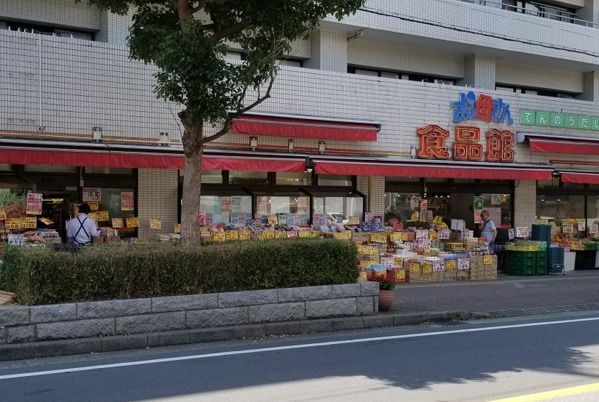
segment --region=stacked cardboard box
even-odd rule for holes
[[[455,259],[448,259],[444,261],[444,281],[455,281],[457,276],[457,260]]]

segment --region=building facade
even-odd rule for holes
[[[407,220],[423,220],[424,209],[447,219],[460,218],[472,225],[477,210],[489,207],[505,227],[527,226],[539,219],[558,223],[575,220],[581,236],[591,234],[599,218],[599,0],[541,1],[428,0],[424,2],[369,0],[361,10],[340,22],[328,17],[310,39],[296,42],[281,66],[270,100],[236,121],[231,132],[208,146],[202,208],[208,220],[227,223],[285,213],[291,224],[310,224],[321,213],[340,221],[363,220],[368,213]],[[44,211],[61,222],[68,213],[62,203],[94,201],[113,218],[139,217],[139,236],[146,237],[158,232],[172,232],[180,213],[181,179],[181,129],[176,117],[179,106],[157,100],[153,93],[155,68],[129,60],[126,38],[130,17],[113,15],[73,0],[4,0],[0,10],[0,187],[44,194]],[[243,59],[243,49],[230,48],[230,61]],[[160,229],[149,227],[152,219],[161,221]],[[122,193],[134,201],[124,207]]]

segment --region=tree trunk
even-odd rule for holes
[[[185,243],[189,244],[200,245],[200,226],[198,220],[198,215],[200,211],[200,200],[202,177],[202,171],[203,145],[201,142],[202,133],[200,129],[199,134],[200,137],[190,141],[184,141],[185,160],[183,186],[181,224],[181,233]],[[192,130],[192,134],[199,135]]]

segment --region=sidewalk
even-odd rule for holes
[[[500,276],[497,281],[474,282],[454,282],[396,285],[396,297],[390,313],[418,313],[452,311],[466,311],[476,313],[487,313],[504,311],[510,315],[526,314],[529,310],[537,313],[573,310],[596,309],[599,305],[599,270],[595,271],[577,271],[558,276],[526,277]]]

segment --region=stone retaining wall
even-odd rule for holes
[[[33,306],[0,306],[0,344],[18,343],[129,334],[139,334],[166,331],[303,320],[321,318],[372,315],[378,311],[378,283],[363,282],[354,284],[251,291],[150,298]]]

